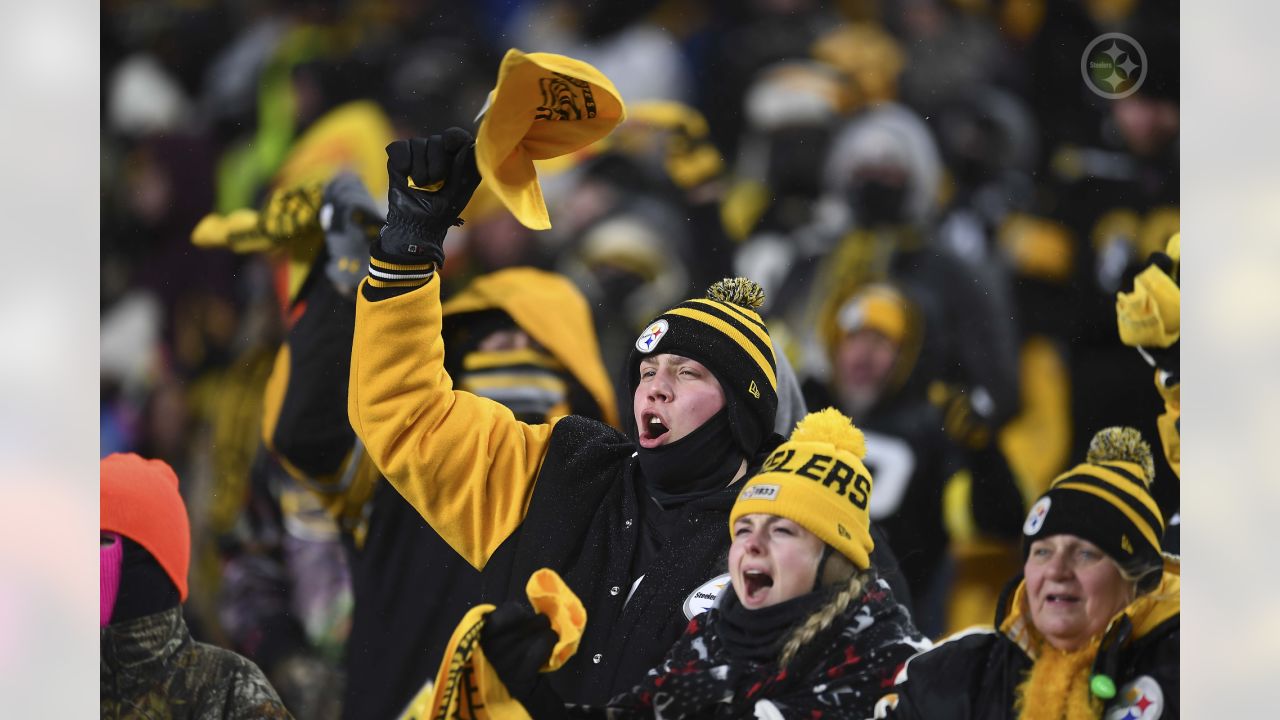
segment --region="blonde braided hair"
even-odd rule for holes
[[[782,649],[779,660],[779,669],[787,668],[799,651],[819,634],[828,628],[848,607],[850,603],[861,596],[871,583],[871,576],[865,571],[852,575],[841,590],[825,605],[813,613],[790,634]]]

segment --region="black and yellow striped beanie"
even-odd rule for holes
[[[1140,577],[1139,589],[1146,591],[1160,579],[1164,525],[1160,510],[1148,490],[1155,473],[1150,447],[1135,428],[1111,427],[1098,432],[1092,439],[1085,462],[1060,475],[1032,507],[1023,525],[1023,554],[1025,558],[1033,541],[1058,534],[1071,534],[1091,542],[1106,553],[1129,574]]]
[[[724,391],[729,418],[736,442],[747,457],[754,457],[764,439],[772,430],[778,403],[776,361],[768,330],[756,311],[764,302],[764,292],[756,282],[740,277],[718,281],[707,290],[706,297],[685,301],[651,321],[635,342],[626,366],[628,394],[624,400],[629,406],[634,400],[641,358],[646,356],[667,353],[691,358],[706,366],[715,376]],[[630,426],[635,424],[629,411],[623,415]]]
[[[869,531],[869,505],[872,489],[872,476],[863,462],[866,452],[864,435],[848,417],[830,407],[806,416],[798,422],[788,441],[781,444],[766,458],[759,473],[745,483],[730,513],[729,531],[732,537],[734,521],[743,515],[761,513],[788,518],[805,528],[848,559],[861,571],[869,568],[874,543]]]

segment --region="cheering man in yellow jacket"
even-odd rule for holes
[[[768,333],[756,310],[764,298],[757,285],[741,279],[716,283],[705,298],[686,301],[656,318],[637,339],[626,368],[631,412],[623,412],[626,435],[600,422],[571,415],[532,425],[518,421],[506,406],[455,389],[444,368],[439,280],[433,276],[444,259],[443,240],[479,181],[471,135],[453,127],[441,135],[392,143],[388,148],[389,210],[386,224],[371,250],[369,276],[359,287],[348,408],[351,424],[384,475],[464,559],[482,569],[502,546],[508,597],[520,597],[526,579],[541,566],[555,569],[583,601],[589,619],[577,654],[550,682],[565,701],[597,704],[634,685],[668,650],[692,617],[705,610],[728,582],[726,523],[742,479],[780,439],[772,430],[777,404],[776,362]],[[817,481],[849,485],[838,464],[816,464],[806,472]]]

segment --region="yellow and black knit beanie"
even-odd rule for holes
[[[1140,577],[1139,589],[1145,591],[1158,582],[1162,565],[1162,541],[1165,527],[1160,510],[1148,490],[1155,473],[1150,447],[1137,430],[1129,427],[1111,427],[1098,432],[1091,441],[1085,462],[1060,475],[1032,507],[1023,525],[1023,554],[1025,558],[1033,541],[1058,534],[1071,534],[1089,541],[1100,548],[1128,573]]]
[[[628,394],[624,402],[633,403],[641,359],[649,355],[673,354],[697,360],[712,372],[724,391],[729,418],[736,443],[748,458],[754,456],[773,425],[778,403],[776,361],[768,330],[756,311],[764,302],[764,292],[754,281],[739,277],[724,279],[713,284],[702,298],[685,301],[654,319],[637,338],[626,366]],[[632,414],[627,411],[624,421]]]
[[[863,461],[866,452],[864,436],[851,420],[832,407],[801,418],[788,441],[777,447],[764,462],[760,472],[745,483],[730,513],[730,535],[736,519],[744,515],[760,513],[785,517],[804,527],[847,558],[861,571],[870,567],[869,555],[874,546],[869,530],[869,505],[872,489],[872,478]]]

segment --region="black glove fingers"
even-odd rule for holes
[[[535,618],[539,621],[532,624],[527,635],[532,638],[528,644],[530,661],[537,669],[547,663],[558,640],[558,636],[551,626],[550,620],[546,615],[538,614]]]
[[[449,166],[449,159],[444,150],[444,143],[441,135],[434,135],[422,140],[422,154],[415,154],[415,163],[422,162],[420,166],[415,164],[415,171],[420,169],[420,173],[413,176],[416,183],[423,187],[431,186],[444,180]]]
[[[450,212],[456,215],[463,210],[481,180],[476,162],[474,143],[462,147],[453,156],[449,177],[443,190],[448,195]]]
[[[460,149],[473,144],[475,140],[473,135],[468,130],[455,126],[445,130],[442,136],[444,143],[446,153],[451,156],[455,155]]]
[[[549,619],[544,615],[538,614],[527,608],[520,608],[525,611],[520,616],[512,618],[499,628],[501,634],[516,640],[532,637],[550,628]]]
[[[404,142],[407,149],[405,162],[403,166],[404,174],[416,184],[420,185],[424,184],[422,179],[425,175],[425,147],[426,139],[414,137]]]
[[[388,159],[388,172],[391,188],[407,186],[407,178],[412,168],[410,141],[402,140],[391,142],[386,148]]]
[[[443,240],[449,228],[461,224],[458,218],[481,179],[475,160],[473,135],[461,128],[451,128],[440,134],[394,142],[387,146],[389,181],[387,222],[380,230],[377,258],[384,261],[418,266],[429,263],[439,267],[443,262]],[[420,273],[411,279],[421,280]],[[410,179],[417,189],[410,188]]]
[[[535,613],[525,621],[524,632],[528,635],[534,635],[550,630],[550,621],[547,616],[539,613]]]
[[[526,644],[526,652],[524,660],[525,666],[537,669],[542,667],[550,658],[558,637],[549,625],[545,628],[532,635],[532,639]]]
[[[515,601],[511,601],[503,604],[485,617],[484,632],[498,634],[505,632],[509,628],[535,615],[530,608]]]

